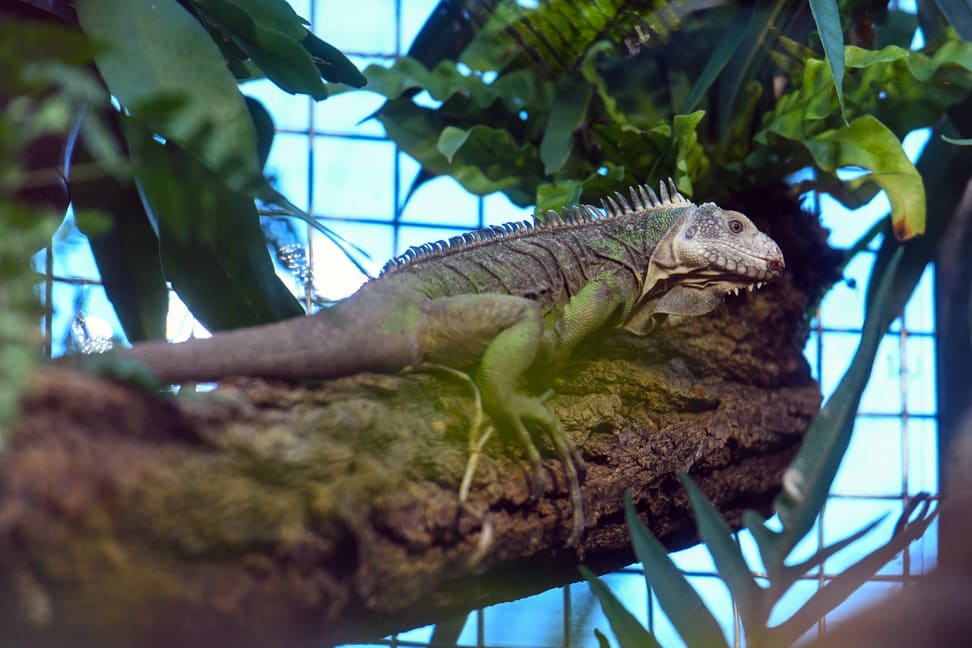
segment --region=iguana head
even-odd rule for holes
[[[684,214],[666,233],[657,245],[651,257],[643,286],[641,301],[627,328],[642,328],[654,314],[702,315],[718,307],[726,293],[738,293],[740,289],[752,290],[780,276],[785,266],[781,250],[773,240],[757,229],[747,217],[739,212],[721,209],[711,202],[687,208]]]

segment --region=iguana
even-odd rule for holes
[[[711,203],[696,205],[680,195],[670,179],[655,192],[647,186],[631,187],[630,200],[620,193],[601,202],[601,208],[586,205],[546,213],[542,223],[512,223],[413,248],[389,262],[377,278],[366,283],[353,295],[314,315],[255,327],[228,331],[176,344],[149,341],[119,352],[121,356],[139,361],[162,383],[211,381],[235,375],[285,379],[333,378],[365,371],[391,373],[430,362],[458,369],[473,367],[483,406],[498,429],[513,433],[528,455],[533,472],[531,493],[537,498],[544,491],[544,470],[530,430],[549,435],[567,472],[573,509],[573,529],[567,544],[577,545],[585,528],[578,475],[584,464],[541,399],[519,389],[524,374],[537,363],[558,363],[582,340],[605,327],[622,327],[643,335],[657,318],[668,315],[702,315],[718,307],[726,293],[757,287],[783,273],[784,261],[779,247],[739,212],[724,210]]]

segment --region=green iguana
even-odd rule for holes
[[[513,433],[528,455],[533,472],[532,495],[539,498],[546,486],[540,457],[530,430],[549,435],[567,472],[573,509],[573,529],[567,545],[577,545],[585,527],[578,475],[585,465],[540,397],[530,395],[517,388],[526,371],[537,363],[555,363],[565,358],[580,341],[603,328],[621,326],[641,335],[659,315],[704,315],[718,306],[726,293],[757,287],[781,275],[785,264],[779,247],[739,212],[724,210],[711,203],[697,205],[684,198],[670,181],[660,186],[660,197],[648,186],[630,188],[630,201],[620,193],[602,202],[602,209],[584,205],[546,214],[543,224],[513,223],[414,248],[387,264],[380,275],[348,298],[311,316],[226,332],[177,344],[150,341],[119,352],[120,356],[140,361],[161,383],[212,381],[235,375],[287,379],[333,378],[365,371],[391,373],[430,362],[458,369],[478,366],[475,377],[484,408],[498,429]]]

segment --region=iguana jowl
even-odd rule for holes
[[[621,326],[642,335],[660,315],[703,315],[721,304],[724,293],[757,287],[781,274],[785,265],[779,247],[743,215],[708,203],[696,205],[681,196],[670,181],[660,186],[660,196],[647,186],[630,188],[630,200],[619,193],[602,204],[602,210],[587,205],[547,214],[544,225],[514,223],[414,249],[387,264],[381,275],[344,300],[309,317],[219,333],[210,338],[171,344],[151,341],[121,352],[143,363],[160,382],[210,381],[239,375],[286,379],[331,378],[364,371],[393,372],[431,362],[459,369],[479,366],[475,375],[485,409],[499,429],[512,432],[528,453],[533,469],[534,496],[544,492],[544,471],[529,429],[549,435],[564,463],[570,485],[574,520],[568,545],[577,545],[585,527],[577,471],[584,464],[541,399],[519,390],[520,379],[536,362],[555,362],[566,357],[580,341],[604,327]]]

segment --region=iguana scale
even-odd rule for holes
[[[580,341],[603,328],[620,326],[642,335],[659,315],[703,315],[718,306],[726,293],[757,287],[781,274],[785,265],[779,247],[743,215],[708,203],[697,205],[684,198],[670,181],[657,194],[647,186],[630,188],[630,200],[620,193],[602,202],[601,209],[586,205],[547,214],[542,224],[512,223],[413,249],[388,263],[380,275],[344,300],[311,316],[231,331],[176,344],[151,341],[119,353],[142,363],[162,383],[213,381],[233,375],[285,379],[333,378],[364,371],[391,373],[430,362],[458,369],[473,367],[483,406],[499,429],[512,432],[527,451],[533,470],[533,495],[544,492],[544,472],[530,430],[546,434],[553,440],[570,480],[574,522],[568,545],[578,544],[584,525],[577,471],[584,464],[541,399],[518,389],[523,375],[538,362],[555,363],[565,358]]]

